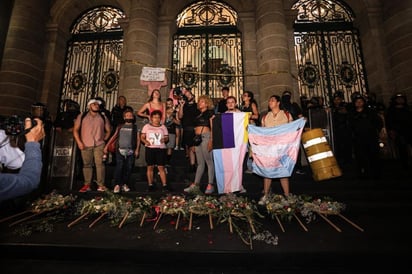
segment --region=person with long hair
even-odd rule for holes
[[[154,89],[151,94],[149,99],[147,103],[146,103],[137,111],[137,115],[142,118],[144,118],[150,121],[150,114],[155,110],[160,110],[162,115],[161,116],[161,124],[165,123],[166,104],[165,103],[161,101],[161,95],[159,90],[158,89]]]
[[[255,125],[259,125],[259,112],[257,103],[255,99],[254,100],[254,96],[253,92],[249,91],[244,91],[242,95],[242,100],[241,104],[239,108],[242,112],[248,112],[250,113],[249,120],[249,124]],[[245,156],[244,164],[243,165],[246,174],[251,174],[253,173],[251,168],[253,159],[252,158],[252,153],[250,149],[250,145],[249,144],[249,148]]]
[[[254,100],[254,96],[253,92],[249,91],[244,91],[242,95],[242,100],[241,104],[239,108],[242,112],[250,112],[251,114],[249,118],[249,124],[258,125],[259,125],[259,114],[258,105],[255,99]]]

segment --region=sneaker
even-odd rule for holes
[[[249,169],[248,169],[244,172],[247,174],[253,174],[253,171]]]
[[[214,186],[212,184],[208,184],[206,190],[205,189],[205,194],[209,195],[213,193],[214,191]]]
[[[153,184],[148,186],[148,191],[151,192],[155,191],[155,189],[156,189],[154,185]]]
[[[263,195],[260,199],[258,203],[258,204],[262,206],[266,205],[266,204],[268,200],[268,195]]]
[[[113,192],[115,193],[119,193],[120,191],[120,186],[119,185],[115,185]]]
[[[124,184],[122,187],[122,191],[125,192],[129,192],[130,191],[130,187],[129,189],[128,185]]]
[[[305,175],[306,173],[306,172],[300,169],[297,169],[295,173],[299,175]]]
[[[199,186],[197,184],[193,183],[190,186],[184,189],[184,192],[188,193],[192,193],[200,191],[199,190]]]
[[[78,191],[81,193],[82,193],[86,192],[91,191],[90,185],[86,184]]]
[[[180,148],[181,151],[185,150],[185,148],[181,147]]]
[[[175,145],[174,150],[179,150],[179,148],[180,147],[176,146]]]
[[[164,185],[162,187],[162,192],[167,192],[172,191],[172,190],[168,184]]]
[[[241,188],[239,192],[242,193],[246,193],[247,192],[245,188],[242,186],[241,187]]]
[[[102,192],[108,191],[106,190],[108,189],[104,186],[98,186],[97,191]]]

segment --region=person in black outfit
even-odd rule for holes
[[[366,104],[366,100],[362,95],[358,95],[353,98],[353,108],[349,113],[349,124],[352,135],[352,142],[354,150],[354,154],[356,163],[356,169],[358,176],[362,179],[379,179],[380,175],[380,169],[381,167],[379,155],[379,133],[383,127],[383,121],[374,110],[367,107]]]
[[[401,93],[397,93],[391,98],[391,102],[389,107],[387,110],[385,119],[387,131],[390,139],[393,140],[399,155],[399,159],[403,168],[406,169],[409,167],[409,161],[411,157],[409,151],[410,147],[407,146],[412,146],[412,113],[408,106],[407,99],[405,95]]]
[[[53,124],[55,128],[56,131],[61,132],[63,131],[61,130],[66,130],[71,131],[73,128],[75,119],[77,118],[78,114],[80,114],[80,105],[76,102],[70,99],[68,99],[63,102],[63,111],[58,113],[55,120]]]
[[[342,91],[337,91],[333,96],[333,103],[331,107],[332,116],[333,136],[333,141],[334,153],[339,165],[343,168],[352,162],[352,149],[351,136],[349,126],[348,116],[349,114],[346,101],[344,103],[344,95]]]
[[[196,169],[196,158],[193,147],[193,138],[195,134],[194,132],[195,124],[195,119],[200,113],[197,107],[197,103],[195,102],[195,98],[193,94],[190,90],[186,90],[183,98],[179,102],[178,118],[181,122],[183,130],[182,144],[185,148],[187,157],[189,157],[190,165],[190,171],[195,173]]]
[[[114,132],[119,124],[120,125],[124,123],[123,114],[125,110],[130,110],[134,112],[133,108],[132,107],[127,105],[127,100],[125,96],[120,95],[118,98],[116,105],[114,106],[113,107],[110,114],[111,116],[111,118],[112,128]]]
[[[227,87],[223,87],[221,91],[222,93],[223,98],[220,100],[219,101],[217,105],[217,113],[225,113],[227,110],[226,100],[229,95],[229,88]]]
[[[292,102],[291,99],[292,94],[291,92],[286,90],[282,94],[281,101],[281,105],[282,109],[288,111],[292,116],[293,120],[299,119],[299,118],[303,117],[303,113],[301,108],[296,102]],[[295,167],[295,173],[299,175],[304,175],[305,173],[302,166],[301,159],[301,150],[299,150]]]

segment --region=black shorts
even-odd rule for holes
[[[184,146],[192,147],[193,145],[193,138],[195,134],[194,133],[194,128],[192,127],[188,128],[185,128],[183,129],[182,144]]]
[[[167,150],[166,148],[160,149],[162,148],[155,148],[145,147],[145,156],[146,164],[149,166],[157,165],[160,166],[165,166],[167,158]]]

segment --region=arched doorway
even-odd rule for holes
[[[179,14],[176,22],[178,29],[173,38],[173,49],[172,64],[173,68],[172,81],[172,86],[183,86],[187,88],[191,88],[193,93],[197,96],[206,94],[215,100],[221,96],[221,88],[225,86],[229,87],[231,95],[238,97],[243,90],[243,77],[242,44],[241,34],[237,27],[237,13],[229,6],[217,1],[208,0],[197,2],[187,7]]]
[[[310,98],[317,96],[322,98],[326,105],[330,105],[333,94],[337,91],[342,91],[345,95],[346,100],[350,100],[350,95],[354,92],[367,93],[368,90],[365,69],[358,30],[353,25],[355,15],[348,5],[340,1],[324,0],[299,0],[293,5],[292,9],[297,11],[297,16],[294,25],[295,56],[299,74],[298,81],[299,90],[300,94]]]
[[[101,96],[106,102],[106,108],[110,109],[116,102],[118,91],[119,74],[121,63],[121,57],[123,46],[123,31],[120,27],[119,20],[125,17],[124,13],[120,10],[112,7],[102,6],[90,10],[81,15],[74,23],[71,32],[71,37],[68,42],[66,56],[64,76],[62,86],[61,99],[71,99],[79,103],[82,111],[84,110],[88,99],[92,97]]]

